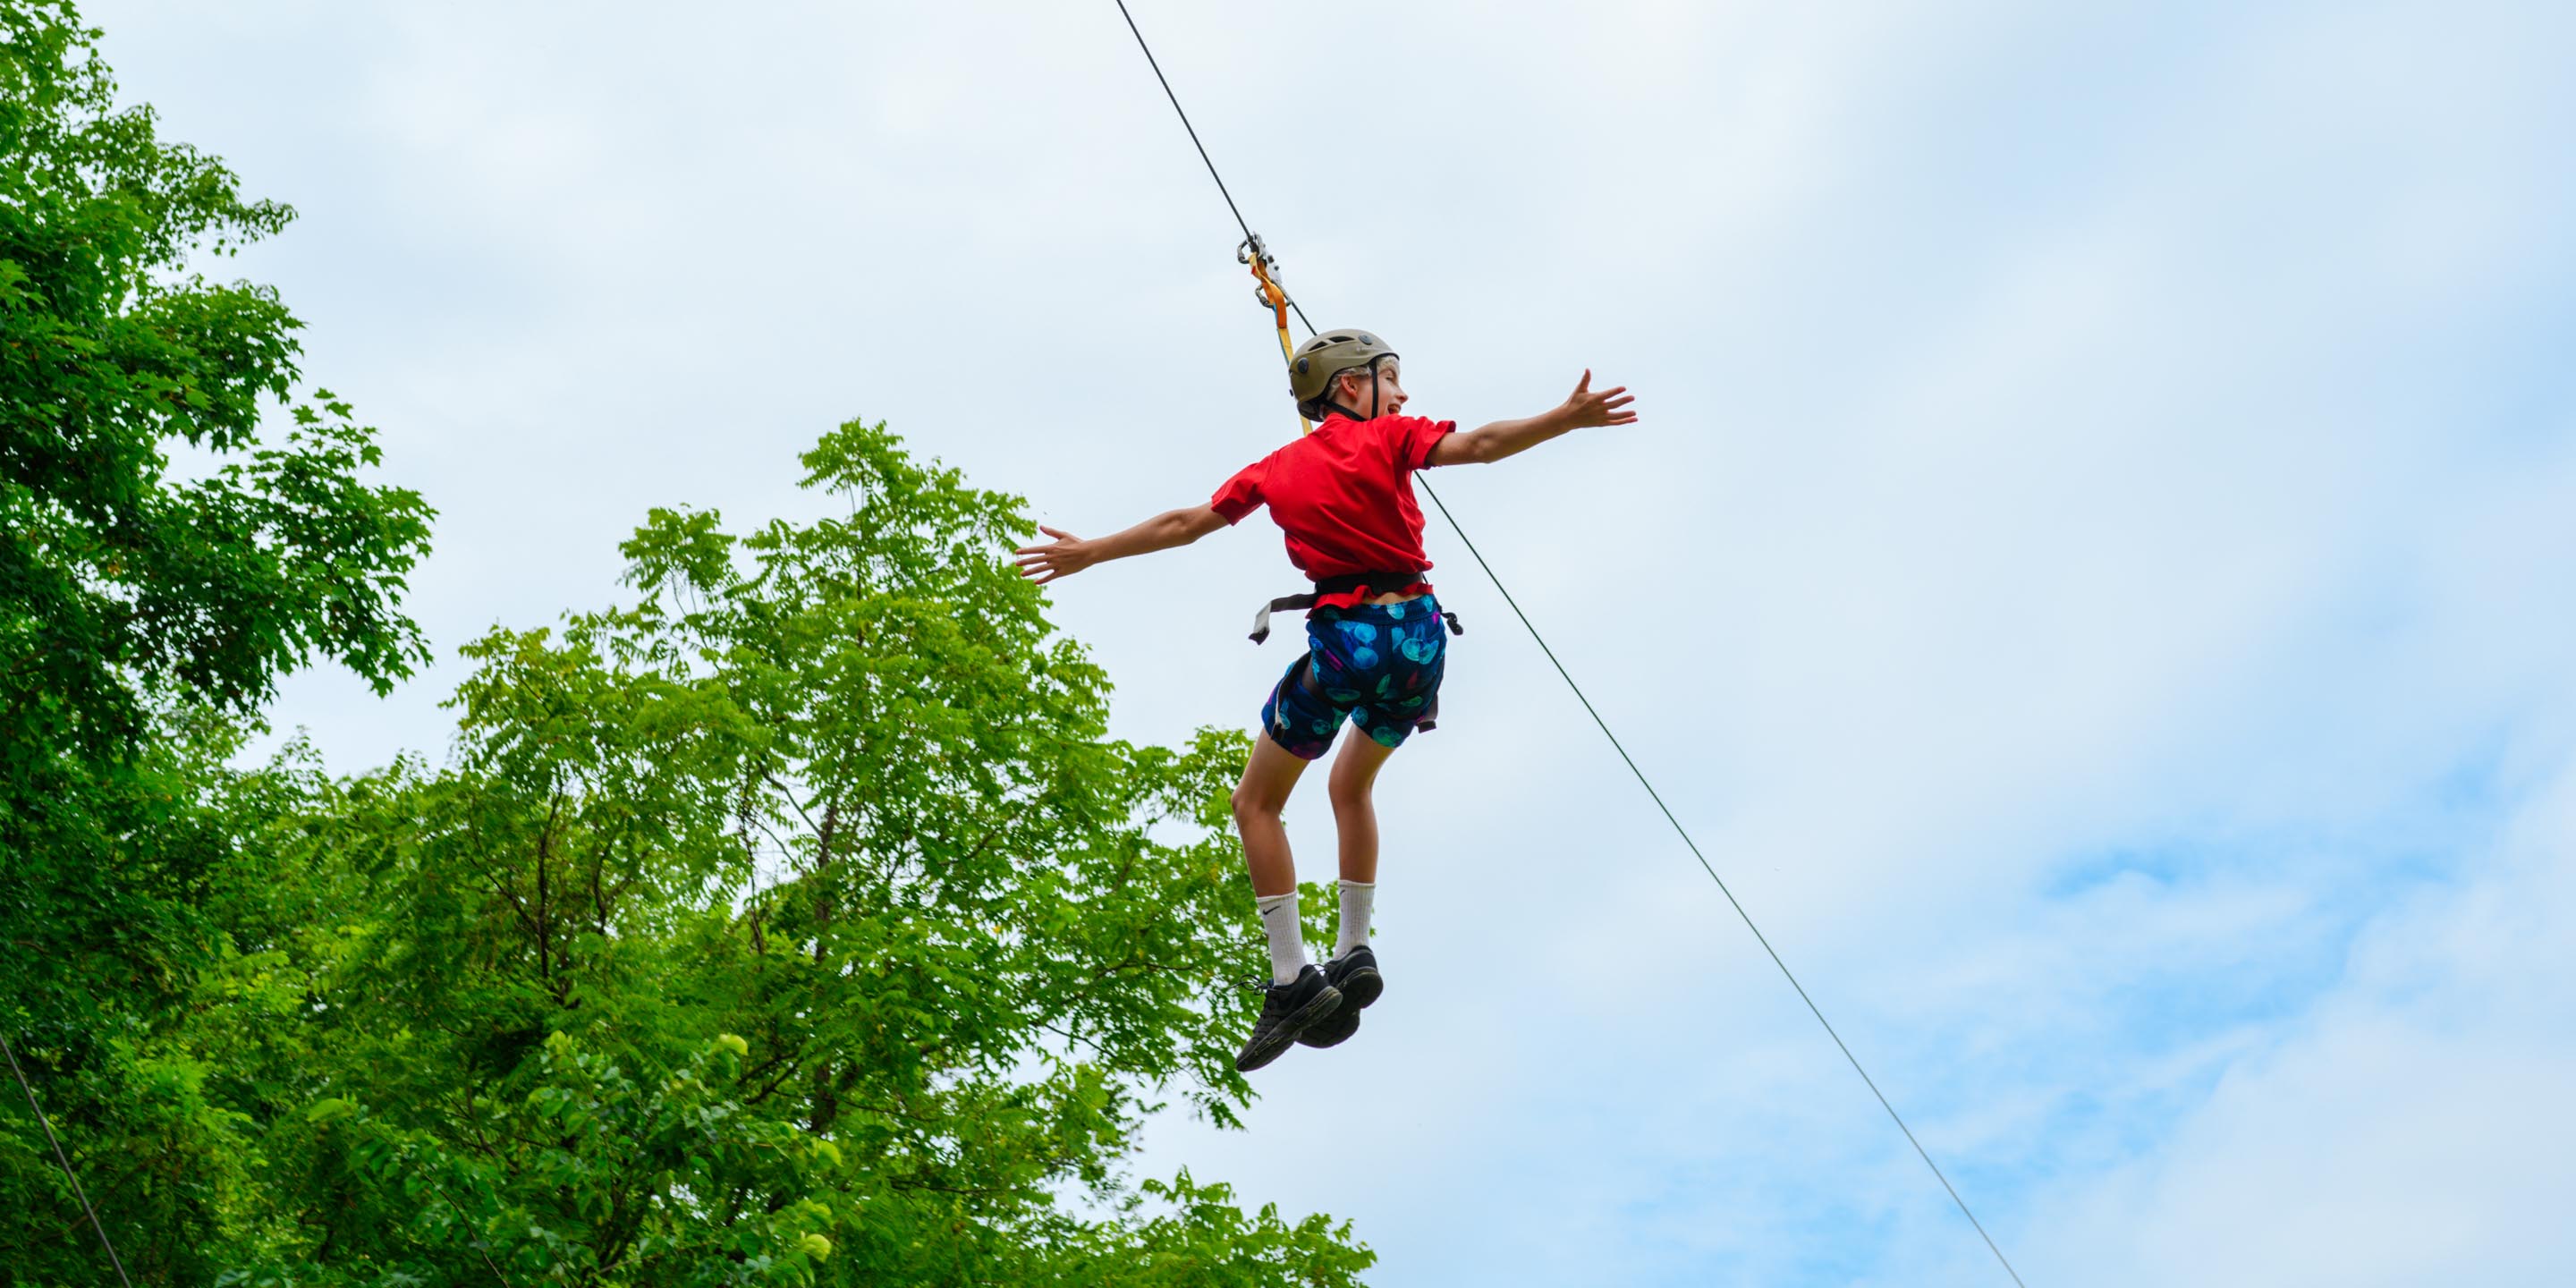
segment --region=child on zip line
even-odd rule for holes
[[[1372,786],[1386,759],[1417,729],[1431,729],[1445,664],[1445,629],[1458,629],[1433,596],[1411,474],[1425,467],[1498,461],[1575,429],[1634,423],[1624,387],[1592,392],[1588,370],[1564,404],[1537,416],[1455,433],[1455,423],[1398,415],[1406,403],[1397,354],[1366,330],[1334,330],[1300,345],[1290,365],[1292,395],[1315,429],[1234,475],[1206,504],[1173,510],[1106,537],[1086,540],[1041,524],[1052,542],[1015,551],[1022,574],[1042,584],[1106,561],[1174,548],[1231,525],[1265,504],[1285,534],[1288,559],[1315,584],[1312,593],[1273,601],[1256,619],[1255,642],[1266,637],[1270,610],[1307,607],[1308,648],[1274,685],[1260,712],[1263,731],[1231,800],[1273,965],[1263,1008],[1235,1064],[1244,1073],[1265,1066],[1295,1042],[1324,1048],[1348,1039],[1385,984],[1367,938],[1379,855]],[[1338,831],[1341,921],[1333,954],[1321,969],[1309,962],[1302,937],[1295,871],[1281,811],[1307,764],[1325,754],[1345,720],[1367,736],[1345,737],[1328,781]]]

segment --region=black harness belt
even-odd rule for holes
[[[1248,637],[1256,644],[1264,643],[1271,632],[1270,617],[1275,612],[1311,609],[1320,597],[1362,590],[1374,590],[1380,593],[1392,593],[1425,580],[1421,571],[1379,571],[1337,575],[1316,580],[1310,592],[1273,599],[1256,613],[1254,629]],[[1463,635],[1463,629],[1456,614],[1444,611],[1441,615],[1452,635]]]

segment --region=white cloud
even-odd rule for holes
[[[2563,772],[2517,814],[2503,842],[2471,863],[2460,881],[2431,884],[2374,918],[2355,947],[2343,982],[2229,1068],[2210,1096],[2143,1157],[2098,1174],[2037,1213],[2034,1255],[2065,1278],[2105,1284],[2246,1283],[2320,1285],[2555,1282],[2576,1262],[2576,1238],[2561,1218],[2576,1187],[2576,1121],[2564,1099],[2576,1079],[2576,1015],[2562,986],[2576,962],[2568,927],[2576,910],[2576,773]]]

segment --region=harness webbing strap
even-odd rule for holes
[[[1334,595],[1363,590],[1391,593],[1413,584],[1423,582],[1426,570],[1380,570],[1330,576],[1314,580],[1314,592],[1317,596]]]
[[[1311,592],[1272,599],[1257,611],[1253,630],[1249,634],[1249,640],[1257,645],[1265,642],[1271,633],[1270,618],[1273,613],[1307,609],[1314,605],[1317,597]]]
[[[1257,611],[1250,641],[1256,644],[1264,643],[1271,632],[1270,617],[1275,612],[1312,609],[1321,597],[1363,590],[1389,592],[1423,581],[1424,570],[1409,571],[1382,571],[1337,575],[1317,580],[1311,591],[1273,599]],[[1440,614],[1452,635],[1464,635],[1457,613],[1444,611]]]

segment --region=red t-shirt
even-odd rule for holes
[[[1230,525],[1265,504],[1284,532],[1289,560],[1310,579],[1377,571],[1427,572],[1431,565],[1421,545],[1424,520],[1411,488],[1411,473],[1424,467],[1436,442],[1455,430],[1455,422],[1391,415],[1358,422],[1333,413],[1312,431],[1235,474],[1210,500],[1210,506]],[[1371,586],[1318,598],[1316,607],[1350,607],[1378,594],[1427,593],[1431,587],[1417,577],[1405,585]]]

